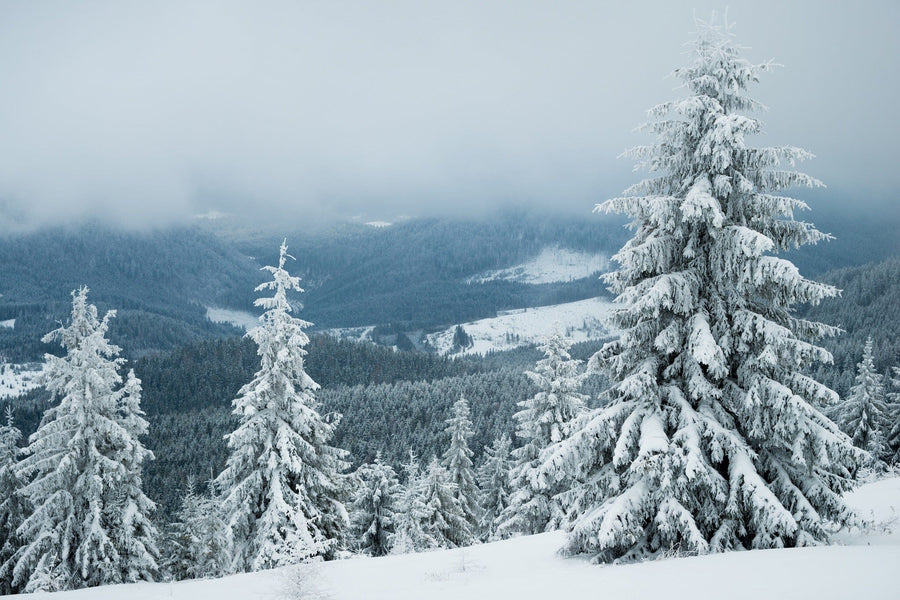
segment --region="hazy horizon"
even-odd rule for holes
[[[652,105],[677,97],[676,81],[665,76],[685,61],[684,44],[692,36],[694,15],[705,17],[721,5],[711,2],[638,2],[616,6],[570,0],[559,2],[352,3],[284,2],[222,2],[146,3],[82,2],[0,3],[0,79],[6,91],[0,99],[0,209],[7,226],[68,223],[86,219],[135,227],[188,221],[193,215],[217,211],[259,221],[361,215],[366,219],[391,219],[398,215],[479,214],[502,207],[535,207],[588,216],[594,204],[614,195],[640,177],[620,152],[650,139],[634,131]],[[827,183],[829,190],[806,194],[814,208],[852,200],[853,206],[893,210],[900,177],[893,165],[895,141],[900,135],[892,104],[898,87],[900,44],[892,31],[900,11],[896,3],[873,0],[860,9],[816,2],[728,2],[735,35],[754,63],[772,59],[785,66],[766,75],[753,94],[771,109],[762,117],[766,132],[751,142],[797,145],[818,155],[801,168]]]

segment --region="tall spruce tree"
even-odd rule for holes
[[[579,392],[584,376],[579,370],[579,361],[572,360],[568,350],[572,344],[557,329],[542,344],[543,358],[538,361],[534,371],[525,372],[539,390],[534,396],[519,403],[520,411],[514,415],[517,425],[516,435],[524,444],[513,451],[514,464],[510,473],[512,492],[508,505],[499,518],[499,532],[502,537],[517,533],[532,534],[543,532],[549,527],[558,527],[563,519],[563,508],[554,496],[564,491],[567,481],[557,473],[552,479],[540,476],[541,454],[545,448],[568,437],[574,420],[584,411],[586,397]]]
[[[476,483],[472,460],[473,452],[468,445],[468,441],[474,434],[468,402],[463,396],[452,405],[452,415],[447,421],[446,433],[450,435],[450,445],[443,457],[443,465],[449,474],[451,480],[455,485],[455,496],[472,532],[476,530],[481,510],[478,503],[479,491]]]
[[[885,403],[883,377],[874,367],[873,340],[870,336],[865,344],[861,361],[857,364],[857,374],[848,396],[835,407],[834,419],[842,429],[849,435],[856,446],[869,452],[876,461],[885,458],[889,455],[885,436],[888,432],[887,407]]]
[[[396,472],[389,464],[384,463],[379,452],[373,463],[361,465],[355,474],[356,488],[350,512],[351,533],[360,551],[371,556],[383,556],[390,553],[395,535],[395,513],[401,490]]]
[[[565,470],[581,482],[568,494],[572,509],[566,548],[569,553],[589,553],[601,561],[641,559],[668,550],[690,553],[817,544],[828,539],[830,526],[853,519],[841,496],[854,485],[851,474],[865,457],[833,423],[811,405],[818,400],[836,401],[835,393],[803,373],[812,364],[832,361],[829,352],[807,341],[837,333],[836,328],[796,318],[791,307],[837,295],[837,289],[803,278],[790,262],[773,254],[827,238],[810,224],[793,219],[795,210],[806,208],[805,203],[776,193],[792,186],[819,186],[819,181],[788,168],[812,155],[794,147],[749,148],[745,138],[760,131],[760,122],[747,114],[763,108],[746,91],[770,65],[745,61],[727,28],[702,23],[691,48],[692,65],[674,71],[687,95],[652,109],[647,127],[657,141],[627,153],[653,174],[618,197],[597,206],[597,211],[627,213],[636,235],[614,256],[620,267],[605,278],[621,305],[611,317],[621,332],[619,339],[606,345],[590,362],[606,371],[611,383],[604,406],[579,421],[579,431],[548,450],[541,472],[548,479]]]
[[[17,552],[12,584],[23,585],[26,591],[67,589],[152,579],[157,571],[156,531],[149,517],[155,505],[141,492],[141,469],[143,462],[154,457],[137,439],[148,430],[139,410],[139,391],[132,382],[126,389],[118,370],[125,359],[118,358],[119,348],[109,343],[105,337],[113,310],[99,320],[96,307],[87,303],[87,287],[74,291],[71,323],[47,334],[42,342],[59,341],[67,353],[63,358],[47,355],[42,383],[59,403],[45,412],[39,428],[31,437],[16,470],[19,476],[30,480],[21,491],[34,508],[17,531],[28,543]]]
[[[17,474],[16,467],[18,461],[19,445],[22,433],[14,424],[12,409],[7,405],[5,425],[0,425],[0,595],[7,595],[21,591],[12,585],[12,569],[14,565],[13,557],[24,541],[16,532],[23,521],[28,511],[27,505],[21,492],[24,482]]]
[[[273,296],[258,298],[254,304],[266,310],[260,318],[261,325],[247,333],[257,343],[261,366],[251,382],[243,386],[233,404],[240,426],[227,437],[230,453],[225,468],[217,479],[217,486],[224,491],[223,503],[234,539],[234,570],[253,571],[295,563],[314,556],[331,557],[339,547],[348,519],[343,502],[346,452],[328,445],[337,422],[328,422],[318,413],[315,392],[319,387],[304,370],[305,347],[309,340],[304,330],[310,323],[291,316],[293,308],[286,295],[291,290],[302,292],[298,279],[285,270],[287,247],[283,242],[277,267],[264,267],[273,277],[272,281],[261,284],[256,291],[274,291]]]

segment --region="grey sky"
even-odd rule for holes
[[[473,209],[504,203],[536,204],[585,211],[636,179],[627,160],[616,158],[625,148],[648,140],[633,130],[650,106],[674,97],[676,82],[664,76],[684,62],[683,45],[693,29],[693,14],[704,16],[726,4],[703,1],[493,1],[149,2],[0,2],[0,210],[6,219],[51,222],[103,215],[114,221],[136,224],[165,222],[212,209],[278,215],[281,210],[384,216]],[[829,183],[828,198],[852,198],[854,207],[892,197],[900,182],[897,160],[898,20],[898,2],[795,1],[728,2],[737,37],[752,61],[772,58],[786,66],[765,77],[754,95],[770,107],[763,142],[797,144],[819,155],[804,169]]]

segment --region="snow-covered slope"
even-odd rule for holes
[[[468,354],[475,353],[483,354],[493,350],[504,350],[539,342],[557,326],[574,342],[602,338],[609,334],[606,318],[613,306],[611,302],[596,298],[574,302],[505,312],[493,318],[488,318],[462,324],[465,331],[473,339],[473,345],[464,352]],[[439,352],[445,354],[451,352],[455,326],[426,336],[426,340]]]
[[[578,600],[664,599],[669,600],[736,599],[758,600],[777,598],[796,600],[821,600],[859,598],[870,600],[897,599],[900,586],[900,525],[896,522],[900,504],[900,477],[867,485],[849,496],[850,503],[863,515],[877,515],[882,524],[867,531],[849,531],[840,536],[841,546],[739,552],[697,557],[675,558],[621,566],[598,566],[580,558],[563,558],[556,553],[564,538],[560,532],[525,537],[462,549],[380,558],[360,558],[203,581],[112,586],[44,596],[62,600],[203,600],[411,600],[490,599],[543,600],[559,598]]]
[[[14,364],[0,363],[0,401],[10,398],[14,398],[31,390],[38,387],[37,379],[41,372],[42,364]]]
[[[590,276],[609,269],[609,257],[601,254],[592,254],[555,247],[546,247],[538,256],[525,263],[509,268],[483,273],[469,279],[469,283],[478,283],[495,280],[505,280],[531,284],[539,284],[572,281]]]
[[[258,316],[245,311],[212,307],[207,307],[207,311],[206,315],[209,320],[216,323],[227,323],[246,330],[259,326]]]

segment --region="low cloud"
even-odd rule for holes
[[[611,8],[602,2],[557,2],[165,2],[1,3],[0,10],[0,211],[10,223],[52,223],[92,217],[132,226],[167,223],[214,210],[278,220],[279,215],[388,215],[475,212],[501,204],[543,205],[584,212],[636,179],[620,151],[648,140],[632,131],[651,105],[674,97],[676,82],[663,76],[684,62],[683,44],[692,29],[693,3],[642,2]],[[872,3],[871,12],[810,2],[731,2],[736,34],[754,61],[772,58],[787,65],[765,79],[755,94],[770,107],[763,141],[805,146],[820,156],[808,170],[836,188],[877,196],[898,187],[893,148],[900,131],[892,110],[899,77],[893,63],[900,49],[891,29],[900,13],[893,2]]]

